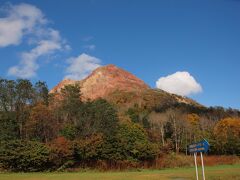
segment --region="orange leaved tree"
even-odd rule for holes
[[[218,152],[222,154],[240,154],[240,119],[238,118],[225,118],[217,123],[214,129],[214,134],[216,141],[215,147]]]

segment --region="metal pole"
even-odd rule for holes
[[[200,152],[201,157],[202,169],[203,180],[205,180],[205,174],[204,165],[202,152]]]
[[[196,172],[196,176],[197,180],[199,179],[198,176],[198,172],[197,163],[196,154],[198,153],[194,153],[195,166]]]

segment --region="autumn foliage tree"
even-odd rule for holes
[[[49,160],[55,169],[57,169],[64,165],[66,163],[72,160],[73,160],[73,154],[72,145],[71,141],[70,141],[63,137],[56,137],[58,138],[54,139],[50,142],[47,145],[49,149]]]
[[[150,142],[148,139],[146,131],[139,124],[133,123],[127,123],[120,125],[120,126],[116,136],[118,140],[120,146],[122,150],[122,152],[125,157],[126,158],[130,160],[148,160],[153,159],[157,155],[158,149],[156,145],[156,144]]]
[[[30,116],[26,123],[26,133],[28,138],[34,140],[38,140],[42,142],[46,143],[56,137],[58,129],[58,123],[55,118],[51,110],[45,105],[41,103],[39,103],[34,106],[31,111]]]
[[[77,139],[73,141],[74,145],[74,155],[75,159],[79,161],[86,162],[92,161],[96,162],[97,159],[101,159],[101,154],[102,152],[104,139],[103,134],[99,134],[101,133],[97,134],[93,134],[87,138]]]
[[[214,133],[216,140],[215,148],[219,150],[219,153],[226,154],[230,153],[233,154],[240,154],[240,119],[238,118],[225,118],[217,123],[214,129]]]
[[[220,107],[208,107],[176,102],[175,95],[168,95],[164,92],[154,91],[153,95],[149,89],[148,95],[144,97],[139,97],[137,101],[133,98],[134,92],[125,94],[120,96],[117,101],[111,101],[115,96],[105,99],[86,100],[82,98],[80,87],[78,83],[74,85],[67,85],[58,92],[54,94],[49,94],[46,83],[40,81],[33,84],[28,80],[9,80],[0,78],[0,168],[13,171],[30,171],[63,170],[67,168],[80,167],[104,167],[105,170],[118,167],[142,167],[141,164],[157,162],[155,158],[174,153],[185,153],[187,150],[187,145],[205,138],[210,142],[211,148],[209,153],[214,154],[235,154],[240,155],[240,110],[228,109]],[[154,93],[160,93],[159,97]],[[129,104],[121,104],[129,102]]]

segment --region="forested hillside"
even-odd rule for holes
[[[82,98],[81,89],[78,84],[64,86],[59,92],[49,94],[47,85],[43,82],[38,82],[34,84],[27,80],[20,79],[15,81],[12,80],[0,79],[0,166],[4,169],[18,171],[32,171],[59,170],[74,167],[98,167],[113,168],[117,166],[128,167],[132,167],[142,163],[152,163],[161,157],[172,152],[179,153],[187,153],[186,148],[188,144],[198,141],[204,138],[210,142],[211,148],[209,153],[217,155],[223,154],[240,155],[240,111],[232,109],[225,109],[221,107],[205,107],[189,99],[188,103],[184,102],[187,98],[169,94],[165,92],[149,89],[145,91],[137,92],[130,92],[116,91],[110,94],[104,99],[100,98],[92,100],[87,100]]]

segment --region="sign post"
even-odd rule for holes
[[[210,146],[208,142],[204,139],[203,140],[197,143],[190,144],[188,147],[188,150],[189,152],[194,154],[194,158],[196,171],[196,179],[198,180],[198,175],[197,160],[197,153],[200,153],[201,158],[202,172],[203,180],[205,180],[205,173],[204,166],[203,157],[202,153],[205,152],[205,153],[209,150],[209,146]]]
[[[196,159],[197,154],[195,152],[194,154],[195,165],[196,173],[196,179],[198,180],[199,178],[198,174],[197,161],[197,157]]]
[[[200,152],[201,158],[202,168],[203,180],[205,180],[205,174],[204,165],[202,152]]]

